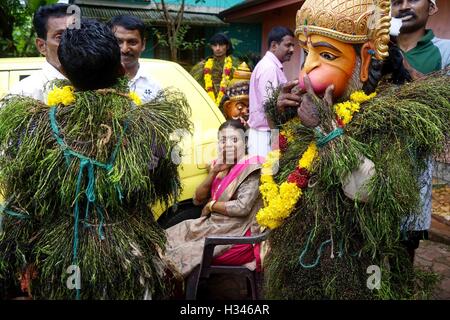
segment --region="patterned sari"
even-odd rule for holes
[[[226,214],[213,212],[208,216],[201,217],[197,219],[186,220],[166,230],[167,234],[167,242],[165,255],[177,272],[186,277],[201,261],[205,236],[241,236],[259,233],[259,228],[255,218],[257,212],[262,204],[261,196],[259,192],[259,181],[261,164],[264,160],[259,157],[245,157],[235,165],[225,177],[215,179],[212,185],[211,198],[221,202],[225,202]],[[217,246],[214,252],[215,258],[227,250],[232,246]]]

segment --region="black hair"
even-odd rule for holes
[[[67,77],[77,89],[84,90],[92,90],[109,87],[115,84],[122,73],[121,64],[120,49],[117,40],[109,27],[102,23],[94,20],[86,20],[82,19],[80,28],[66,29],[62,35],[58,51],[58,56],[62,66],[63,70]]]
[[[234,119],[230,119],[221,124],[221,125],[218,130],[219,132],[224,129],[230,127],[238,130],[242,130],[245,134],[246,129],[243,123],[239,120]]]
[[[281,26],[277,26],[273,28],[272,28],[268,35],[268,48],[270,49],[272,42],[274,41],[280,44],[285,36],[290,36],[294,37],[294,35],[293,31],[288,28]]]
[[[215,44],[223,45],[227,45],[228,47],[226,54],[228,56],[232,54],[233,52],[233,48],[232,44],[230,40],[225,34],[221,33],[217,33],[211,37],[209,41],[210,45],[217,45]]]
[[[111,18],[109,22],[107,23],[110,28],[112,29],[117,26],[120,26],[128,30],[138,30],[139,33],[142,41],[144,41],[145,37],[145,25],[143,21],[137,17],[136,16],[126,15],[119,15]]]
[[[379,60],[375,58],[374,53],[372,53],[370,57],[369,67],[368,72],[368,78],[363,84],[362,90],[367,94],[373,93],[376,89],[383,76],[383,72],[382,72],[384,61]],[[353,46],[357,56],[361,59],[361,55],[362,45],[360,44],[355,44]],[[361,61],[361,69],[362,67],[362,59]]]
[[[36,31],[38,38],[47,39],[47,23],[49,18],[51,17],[55,18],[67,16],[72,14],[66,13],[69,6],[68,4],[56,3],[58,4],[48,5],[42,6],[38,8],[33,17],[33,26]]]
[[[364,82],[362,90],[367,94],[374,93],[379,83],[386,75],[390,75],[390,81],[395,84],[403,84],[412,80],[410,75],[403,65],[403,55],[400,50],[392,41],[389,45],[389,56],[384,60],[378,60],[372,54],[369,66],[368,79]],[[359,58],[361,55],[361,45],[356,45],[355,49]]]
[[[407,82],[412,81],[412,78],[408,70],[404,67],[403,62],[404,57],[401,50],[395,43],[391,42],[389,45],[389,55],[387,59],[383,61],[382,74],[385,75],[391,75],[391,80],[394,84],[401,85]]]
[[[379,60],[374,57],[371,57],[371,59],[369,67],[368,78],[364,83],[362,89],[364,93],[369,94],[374,93],[380,81],[383,76],[382,70],[383,66],[383,61]]]

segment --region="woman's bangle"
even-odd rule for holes
[[[208,208],[209,212],[212,212],[212,208],[213,206],[216,202],[216,200],[211,200],[208,204]]]

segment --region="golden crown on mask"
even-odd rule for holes
[[[325,36],[345,43],[356,44],[362,44],[371,41],[375,49],[375,57],[380,60],[385,59],[388,55],[388,51],[390,20],[390,0],[306,0],[297,14],[296,19],[296,28],[295,35],[304,34],[311,35],[315,34]]]
[[[227,89],[227,95],[231,101],[235,101],[244,99],[248,99],[249,95],[249,86],[251,75],[250,69],[244,61],[235,71],[233,75],[233,79],[231,81]]]

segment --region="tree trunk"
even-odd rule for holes
[[[172,61],[176,62],[178,57],[178,50],[176,40],[177,35],[177,31],[173,20],[172,20],[170,25],[168,25],[168,27],[169,33],[168,31],[169,39],[169,44],[171,59]]]
[[[178,47],[177,49],[176,44],[171,43],[170,48],[171,56],[171,60],[175,62],[177,62],[178,58]]]
[[[172,17],[169,12],[164,0],[161,0],[161,5],[164,17],[166,23],[168,40],[170,51],[171,60],[176,62],[178,58],[177,36],[179,31],[180,26],[183,18],[185,4],[185,0],[181,0],[180,8],[175,18]]]

